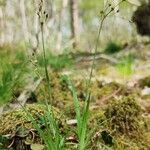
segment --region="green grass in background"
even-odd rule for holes
[[[51,67],[55,70],[60,70],[67,67],[71,67],[73,65],[73,61],[72,60],[68,54],[64,54],[56,56],[52,54],[50,52],[46,54],[47,58],[46,56],[46,61],[47,65]],[[37,58],[39,66],[42,67],[44,67],[44,62],[42,54],[41,56],[40,54]]]
[[[134,61],[135,59],[133,55],[129,54],[129,55],[121,59],[120,61],[116,66],[116,68],[120,74],[124,76],[128,76],[132,74],[133,74],[134,70],[133,65],[134,65]]]
[[[28,71],[28,69],[26,63],[26,57],[24,53],[24,52],[14,48],[12,49],[11,47],[7,46],[0,48],[0,58],[1,56],[0,63],[0,100],[0,105],[1,105],[8,102],[13,99],[14,96],[16,92],[18,92],[24,85],[24,81],[23,83],[26,74]]]
[[[104,51],[106,54],[112,54],[118,52],[122,49],[122,46],[116,43],[111,41],[112,42],[109,42],[106,46],[106,47]]]

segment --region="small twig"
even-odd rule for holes
[[[7,148],[11,148],[13,145],[15,141],[15,138],[13,138],[13,139],[10,144],[9,144]]]
[[[32,142],[34,142],[35,137],[35,133],[32,131],[35,131],[35,128],[34,130],[32,129],[28,132],[32,134]]]

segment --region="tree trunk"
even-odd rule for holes
[[[56,49],[57,53],[60,53],[60,51],[62,44],[62,30],[63,16],[65,16],[65,8],[66,8],[68,4],[68,0],[62,0],[60,9],[58,17],[58,31],[57,36]]]
[[[71,22],[71,36],[73,40],[73,48],[77,48],[78,44],[78,30],[79,26],[77,25],[79,25],[78,10],[78,0],[70,0],[70,8]]]
[[[13,1],[6,1],[6,5],[3,13],[4,17],[4,23],[5,21],[4,25],[5,29],[4,27],[4,43],[11,43],[15,41],[15,36],[16,36],[15,34],[13,20],[15,16],[15,7],[13,5]]]
[[[5,11],[1,8],[3,7],[0,7],[0,29],[2,29],[0,32],[0,45],[3,45],[5,41],[4,34],[4,30],[3,32],[4,27],[4,23],[5,25],[4,20],[4,16],[3,11]]]
[[[20,0],[20,8],[22,20],[22,28],[25,40],[26,43],[30,42],[29,41],[29,34],[27,20],[25,6],[25,0]]]

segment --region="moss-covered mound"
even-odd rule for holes
[[[115,82],[107,83],[106,84],[100,81],[94,80],[96,81],[92,81],[91,85],[88,88],[90,90],[91,94],[91,102],[93,103],[97,102],[101,104],[105,104],[114,96],[124,96],[131,95],[129,94],[136,92],[133,90],[129,89],[126,87],[120,84]],[[67,107],[70,105],[72,105],[73,99],[72,93],[71,92],[68,86],[68,84],[66,80],[66,76],[64,76],[60,74],[57,72],[53,72],[49,74],[50,78],[51,79],[53,79],[50,81],[51,89],[50,93],[51,91],[52,104],[57,107],[62,109]],[[75,87],[78,97],[80,101],[84,101],[86,96],[87,89],[87,81],[83,80],[72,80],[73,84]],[[37,100],[41,102],[44,102],[44,99],[48,99],[47,85],[45,80],[44,79],[36,91],[35,94],[37,96]]]
[[[91,121],[91,125],[93,129],[94,125],[97,132],[93,135],[93,138],[90,146],[91,146],[93,150],[95,150],[99,148],[99,147],[117,150],[122,150],[126,149],[133,150],[142,150],[140,149],[146,150],[150,148],[149,144],[150,140],[150,134],[148,124],[148,122],[144,119],[142,117],[141,109],[136,100],[134,96],[129,96],[119,99],[114,99],[107,105],[105,109],[93,112],[93,116]],[[97,144],[94,143],[96,142]]]
[[[50,93],[51,93],[52,104],[57,107],[60,108],[64,107],[64,106],[68,101],[72,101],[72,95],[64,78],[63,77],[63,76],[56,72],[52,72],[54,73],[50,73],[50,81],[51,89]],[[46,98],[48,101],[49,96],[48,95],[47,86],[47,82],[44,80],[43,80],[38,88],[35,93],[35,94],[37,97],[38,101],[43,102],[44,102]]]
[[[48,110],[47,112],[47,108],[45,105],[37,104],[30,104],[23,108],[18,110],[14,110],[6,113],[1,116],[0,119],[0,146],[3,145],[3,147],[11,147],[17,150],[25,149],[29,150],[31,149],[27,147],[33,143],[37,143],[42,144],[42,137],[39,137],[39,132],[37,132],[37,128],[36,128],[35,124],[45,132],[47,129],[47,124],[50,124],[50,122],[46,121],[45,123],[44,119],[44,115],[46,117]],[[62,119],[61,113],[55,108],[53,108],[54,115],[58,120],[58,122],[60,126],[60,131],[62,127],[63,128],[64,123],[64,119]],[[35,123],[34,121],[32,120],[35,120]]]
[[[108,120],[109,127],[116,132],[118,132],[122,134],[131,135],[132,135],[132,132],[139,132],[137,131],[141,128],[140,127],[139,121],[141,116],[141,111],[140,107],[137,103],[134,97],[130,96],[126,97],[122,98],[124,99],[118,100],[112,100],[112,101],[106,109],[105,111],[105,115]]]

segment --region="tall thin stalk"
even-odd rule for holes
[[[104,10],[105,11],[101,11],[102,17],[102,19],[99,26],[98,33],[96,40],[94,55],[91,67],[91,69],[88,82],[88,88],[91,83],[91,81],[94,69],[96,57],[96,55],[98,48],[99,39],[101,35],[101,33],[105,19],[109,16],[109,13],[110,15],[112,11],[113,12],[115,8],[119,5],[124,1],[126,0],[121,0],[119,3],[114,6],[115,7],[110,8],[112,6],[109,4],[108,5]],[[109,10],[109,8],[111,9],[105,14],[104,14],[107,10],[108,8]]]
[[[44,26],[43,28],[44,24],[42,21],[40,24],[41,32],[42,37],[41,35],[42,45],[43,54],[44,66],[45,72],[46,80],[48,91],[48,97],[51,102],[52,105],[51,93],[50,78],[49,79],[48,68],[46,56],[46,53],[44,39]],[[46,103],[49,103],[47,101],[46,99]]]
[[[85,102],[83,110],[83,113],[80,112],[79,101],[77,97],[77,94],[73,86],[73,84],[71,84],[71,88],[73,95],[75,109],[76,113],[77,123],[77,127],[79,142],[78,149],[81,150],[85,150],[88,143],[87,138],[87,125],[89,113],[89,108],[91,96],[91,91],[89,90],[90,88],[92,78],[95,65],[96,58],[96,54],[98,49],[99,39],[101,35],[102,30],[105,19],[113,12],[115,7],[117,7],[120,3],[124,1],[125,0],[121,0],[117,5],[113,7],[109,4],[109,8],[108,6],[101,14],[102,14],[102,19],[100,23],[98,31],[98,35],[96,41],[94,55],[91,67],[89,78],[87,82],[86,89],[86,93]],[[107,9],[111,8],[110,9],[110,10]],[[84,115],[81,115],[82,114]]]
[[[51,139],[51,137],[52,135],[52,140],[50,141],[50,145],[46,140],[47,143],[47,146],[48,150],[59,150],[63,149],[64,143],[64,139],[61,135],[59,129],[58,124],[55,118],[54,111],[53,107],[52,106],[51,87],[50,80],[48,72],[48,67],[46,55],[46,52],[44,38],[44,24],[46,21],[48,17],[48,15],[44,7],[44,2],[45,1],[41,0],[39,7],[38,15],[39,17],[41,33],[42,50],[43,52],[44,68],[46,80],[48,96],[49,102],[50,100],[50,106],[47,99],[45,99],[47,111],[46,116],[43,117],[45,117],[45,121],[47,129],[49,133],[49,135],[46,135],[43,133],[42,138],[45,139],[43,136],[47,136]],[[53,149],[51,147],[52,145]],[[48,123],[49,121],[49,125]],[[40,132],[42,132],[41,130]]]
[[[48,111],[47,116],[48,114],[48,119],[51,124],[51,126],[54,138],[56,138],[56,143],[52,143],[55,144],[58,146],[57,144],[60,144],[61,140],[61,138],[60,140],[61,136],[59,132],[59,128],[57,122],[55,118],[54,111],[52,105],[51,90],[50,80],[48,72],[48,68],[46,54],[45,46],[44,37],[44,23],[42,22],[40,23],[42,38],[41,36],[42,40],[42,45],[43,53],[44,65],[46,80],[48,93],[48,97],[51,103],[50,104],[49,106],[47,99],[45,100],[46,102],[46,106]],[[49,136],[51,136],[50,134]]]

